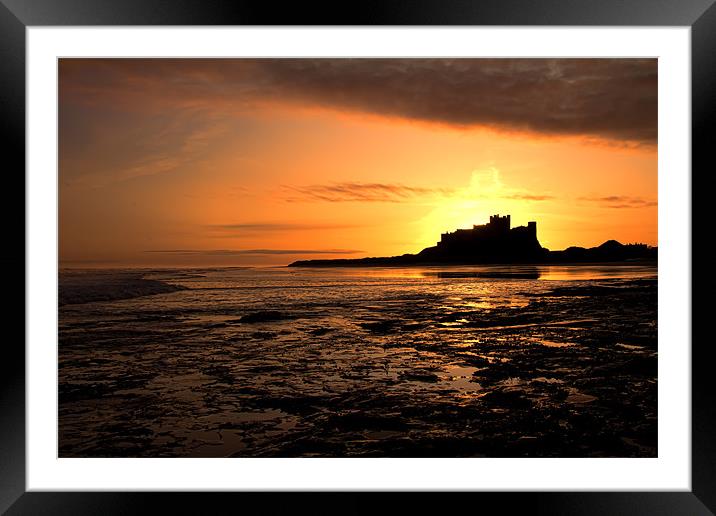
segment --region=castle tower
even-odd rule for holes
[[[533,237],[536,239],[537,232],[536,227],[536,222],[534,221],[530,221],[527,225],[529,236]]]
[[[488,225],[495,231],[499,233],[505,233],[509,232],[511,226],[510,219],[510,215],[502,216],[498,214],[490,216]]]

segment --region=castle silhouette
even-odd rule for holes
[[[537,238],[537,227],[534,221],[528,222],[527,226],[510,227],[510,215],[501,216],[497,214],[490,217],[488,223],[484,225],[475,225],[470,229],[458,229],[452,232],[443,233],[440,240],[435,247],[425,249],[417,255],[429,258],[443,259],[447,261],[473,260],[510,261],[531,261],[541,259],[545,251],[541,246]]]
[[[441,234],[441,239],[434,246],[426,248],[416,254],[408,254],[390,257],[372,257],[356,259],[336,259],[302,260],[291,263],[290,266],[358,266],[459,264],[562,263],[580,263],[593,262],[598,263],[643,260],[657,261],[657,248],[638,243],[625,245],[611,239],[597,247],[587,248],[573,246],[561,251],[551,251],[541,246],[537,238],[537,223],[531,220],[527,225],[511,228],[510,215],[501,216],[497,214],[490,216],[488,223]]]

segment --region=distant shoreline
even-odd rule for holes
[[[166,271],[187,270],[207,271],[232,269],[239,270],[299,267],[334,268],[340,266],[298,265],[288,264],[257,265],[247,266],[219,265],[188,265],[166,266],[136,266],[128,265],[124,267],[70,267],[64,266],[58,269],[60,276],[64,273],[105,273],[109,272],[142,274],[155,273]],[[590,262],[513,262],[509,263],[503,262],[481,263],[425,263],[368,265],[364,264],[348,265],[339,265],[346,267],[382,267],[399,268],[422,267],[450,267],[483,266],[487,267],[500,266],[549,266],[553,265],[568,266],[586,266],[603,265],[608,266],[631,265],[658,265],[658,260],[650,259],[637,260],[600,262],[596,261]],[[304,260],[309,263],[315,260]]]
[[[384,264],[374,263],[352,263],[344,264],[309,265],[309,262],[318,262],[321,260],[307,260],[299,262],[294,262],[282,267],[307,268],[333,268],[340,267],[355,268],[364,267],[369,268],[378,267],[401,268],[424,267],[512,267],[563,266],[614,266],[637,265],[658,265],[658,260],[650,259],[645,259],[641,260],[608,261],[602,262],[597,261],[587,262],[502,262],[480,263],[468,262],[460,263],[456,262],[448,263],[431,263],[427,262],[423,263],[388,263]],[[334,260],[337,262],[342,260]]]
[[[524,242],[513,242],[509,240],[510,231],[515,232],[524,228],[513,228],[499,238],[488,238],[459,241],[455,244],[439,242],[437,246],[426,248],[416,254],[407,253],[402,255],[389,257],[372,257],[356,259],[319,259],[294,261],[288,267],[332,267],[414,265],[527,265],[609,263],[633,263],[641,261],[658,261],[658,248],[640,244],[623,244],[615,240],[609,240],[597,247],[587,248],[574,246],[558,251],[551,251],[540,246],[534,234]],[[485,228],[489,229],[490,225],[476,228],[471,232],[478,232]],[[461,230],[470,233],[472,230]]]

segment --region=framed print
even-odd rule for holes
[[[10,513],[140,512],[156,496],[189,512],[254,491],[332,491],[322,500],[357,512],[380,502],[374,491],[469,491],[464,502],[546,513],[710,514],[714,511],[713,386],[708,382],[709,346],[697,337],[707,303],[695,299],[710,281],[691,282],[710,254],[705,220],[696,210],[705,161],[713,110],[715,9],[709,0],[658,5],[550,2],[538,7],[523,2],[459,4],[447,8],[425,1],[409,9],[388,3],[350,15],[308,8],[270,12],[249,3],[95,4],[3,1],[3,108],[8,133],[2,144],[17,171],[11,188],[26,191],[25,206],[4,205],[7,212],[25,209],[24,232],[7,225],[22,253],[8,253],[8,282],[20,292],[20,269],[24,270],[23,303],[10,303],[8,321],[25,320],[24,339],[3,366],[3,509]],[[296,492],[291,503],[320,505]],[[192,497],[166,491],[203,491]]]

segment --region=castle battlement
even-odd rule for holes
[[[511,229],[511,219],[510,215],[501,216],[497,214],[490,216],[488,223],[483,225],[475,225],[470,229],[458,229],[454,231],[441,234],[441,239],[437,244],[440,248],[451,247],[473,247],[477,245],[498,244],[507,240],[522,239],[527,239],[537,241],[536,232],[536,222],[532,221],[528,222],[527,226],[519,226]]]

